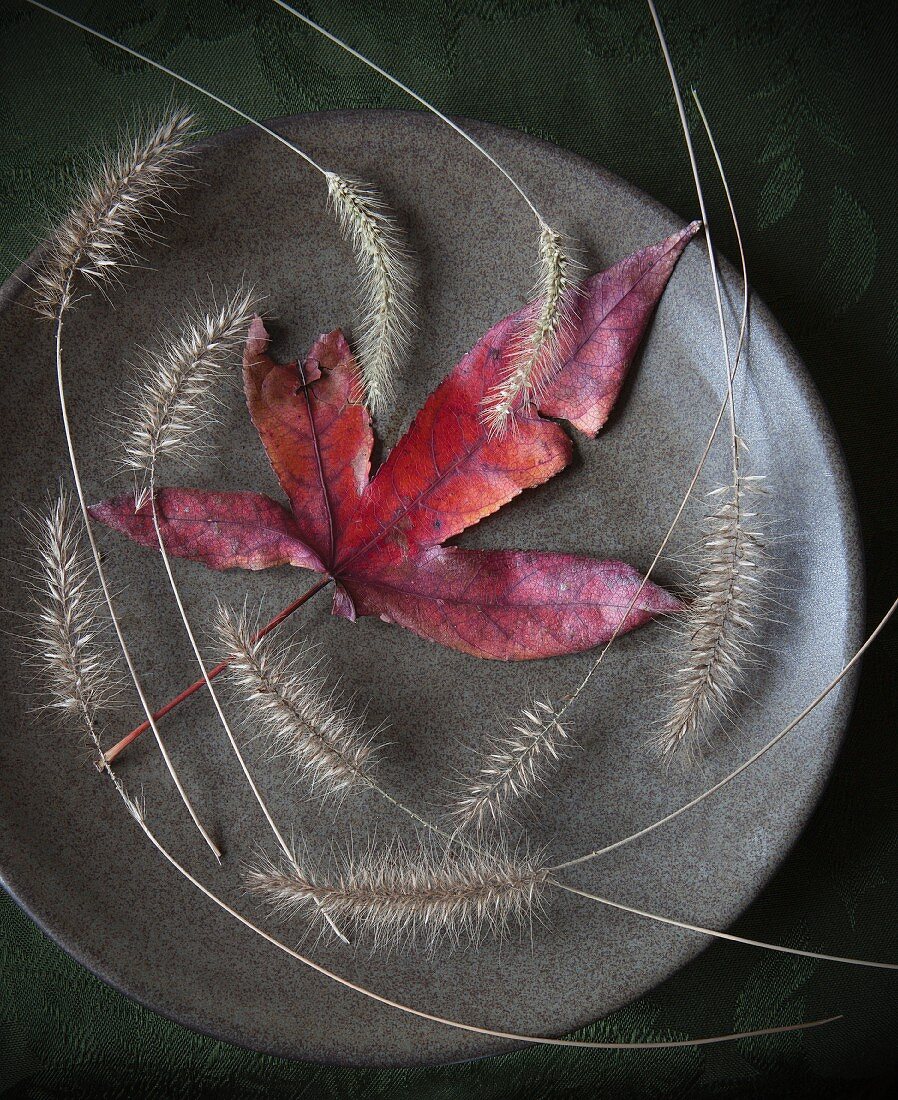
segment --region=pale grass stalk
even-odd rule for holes
[[[494,843],[488,853],[459,849],[438,849],[428,843],[409,845],[397,839],[385,847],[370,843],[362,852],[346,851],[328,876],[319,872],[307,857],[295,856],[284,866],[265,859],[247,874],[248,889],[262,898],[275,915],[285,919],[307,914],[314,904],[335,915],[342,925],[371,940],[372,947],[394,949],[409,941],[432,951],[441,942],[478,944],[486,934],[502,936],[514,925],[523,926],[539,911],[544,877],[538,860],[525,851],[513,852],[503,842]]]
[[[738,691],[745,661],[757,633],[765,566],[764,540],[759,527],[748,531],[746,523],[757,515],[745,512],[744,499],[758,479],[742,477],[732,378],[738,365],[738,353],[731,363],[718,268],[701,181],[685,108],[669,49],[653,0],[647,0],[672,86],[706,233],[710,272],[721,334],[729,411],[732,483],[719,491],[728,497],[707,519],[698,579],[698,595],[684,618],[683,632],[687,642],[680,668],[672,675],[672,707],[653,743],[668,760],[676,755],[691,762],[700,756],[712,724],[720,724],[731,712],[731,700]],[[733,205],[714,140],[710,140],[731,209]],[[700,113],[710,139],[710,132],[704,112]]]
[[[83,552],[81,541],[83,531],[70,496],[61,489],[59,496],[49,502],[46,513],[28,512],[24,524],[25,535],[33,557],[27,567],[32,626],[28,640],[31,660],[52,700],[47,707],[61,716],[73,715],[93,730],[96,714],[118,704],[123,689],[122,670],[113,650],[104,643],[106,632],[100,616],[102,597],[94,582],[93,564]]]
[[[147,495],[162,562],[183,626],[218,717],[252,793],[285,856],[291,851],[250,771],[209,676],[170,561],[159,520],[156,481],[158,461],[163,457],[186,459],[197,454],[204,432],[213,421],[214,391],[253,314],[254,292],[241,289],[229,297],[221,307],[191,313],[178,335],[169,335],[155,354],[144,357],[142,378],[132,396],[131,407],[124,426],[124,465],[136,475],[135,510],[141,507]],[[324,914],[336,935],[348,943],[336,925]]]
[[[665,1049],[700,1046],[805,1030],[831,1023],[843,1018],[838,1015],[802,1023],[751,1031],[691,1039],[650,1042],[606,1042],[551,1038],[478,1026],[415,1008],[380,994],[336,973],[295,950],[252,922],[216,895],[181,864],[162,844],[141,816],[138,822],[148,839],[167,862],[184,878],[211,902],[250,931],[282,952],[320,975],[366,998],[407,1015],[454,1029],[483,1036],[536,1045],[585,1049],[623,1050],[642,1049]]]
[[[130,259],[132,246],[127,231],[130,226],[138,240],[159,208],[160,196],[178,162],[177,157],[189,134],[189,116],[177,114],[106,162],[98,176],[100,183],[75,210],[51,245],[49,265],[38,288],[39,300],[48,307],[55,302],[55,358],[58,396],[64,435],[73,481],[94,565],[116,636],[136,692],[170,776],[197,829],[219,862],[222,855],[197,815],[162,740],[119,621],[91,524],[69,419],[63,366],[62,343],[64,320],[79,275],[84,273],[94,285],[112,277],[117,261]],[[72,225],[77,225],[77,247],[69,245]]]
[[[362,284],[363,303],[361,347],[361,363],[366,392],[376,410],[382,410],[394,392],[394,372],[407,347],[412,316],[411,283],[407,255],[396,223],[386,212],[382,200],[369,187],[345,179],[328,170],[297,145],[233,104],[161,63],[82,22],[36,0],[27,0],[31,5],[129,55],[219,105],[283,145],[323,176],[330,194],[336,187],[346,200],[333,200],[344,234],[354,246]],[[359,239],[376,244],[376,249],[356,246]]]
[[[383,413],[395,397],[395,376],[408,347],[413,324],[412,281],[408,256],[397,224],[378,195],[365,185],[328,172],[326,177],[330,201],[343,235],[351,243],[362,278],[363,313],[361,320],[361,338],[358,350],[363,395],[374,413]]]
[[[228,662],[228,672],[245,706],[247,718],[275,757],[288,760],[298,773],[307,775],[314,792],[323,800],[370,789],[421,826],[447,838],[449,834],[391,795],[373,776],[373,743],[380,730],[365,730],[364,715],[355,714],[346,700],[327,684],[312,655],[312,648],[303,644],[291,646],[271,635],[259,636],[245,608],[239,614],[221,604],[214,629]]]
[[[492,154],[465,129],[392,74],[284,0],[273,0],[278,6],[398,88],[463,138],[501,174],[523,200],[536,219],[539,229],[538,261],[540,274],[537,286],[538,306],[529,325],[529,330],[520,334],[518,347],[504,379],[486,399],[482,411],[483,422],[493,434],[499,435],[513,427],[516,409],[526,411],[538,398],[541,389],[550,379],[558,364],[556,355],[559,338],[568,320],[571,292],[571,263],[560,233],[549,224],[519,182]]]
[[[733,698],[741,692],[746,667],[758,664],[755,656],[761,613],[766,603],[767,567],[765,534],[758,514],[747,501],[762,491],[761,478],[739,475],[732,486],[726,486],[708,495],[716,505],[707,518],[698,557],[699,566],[694,595],[678,626],[684,643],[678,652],[680,665],[670,677],[670,707],[650,743],[664,759],[696,763],[702,756],[712,728],[719,728],[733,716]]]
[[[225,377],[231,355],[240,345],[253,314],[255,292],[240,288],[221,304],[206,310],[192,309],[177,332],[163,333],[154,351],[142,353],[135,383],[130,392],[120,428],[122,439],[122,467],[135,478],[135,511],[145,502],[159,461],[166,457],[177,457],[182,464],[198,458],[206,438],[204,434],[214,423],[218,400],[215,390]]]
[[[28,513],[25,525],[26,536],[36,562],[28,568],[32,625],[29,640],[40,677],[53,700],[50,707],[62,717],[74,719],[91,743],[99,770],[106,771],[131,814],[140,821],[143,808],[129,796],[105,759],[97,727],[97,713],[116,704],[123,685],[117,654],[103,643],[107,625],[102,622],[103,595],[95,583],[93,560],[82,549],[83,525],[69,495],[61,489],[56,501],[50,500],[46,513]]]
[[[534,795],[545,780],[547,772],[556,764],[567,741],[567,733],[555,717],[555,709],[549,700],[534,699],[517,718],[503,723],[500,730],[488,737],[475,755],[472,768],[457,781],[455,797],[450,809],[452,819],[458,829],[482,828],[487,825],[496,826],[504,824],[514,811],[515,807]]]
[[[359,938],[369,938],[373,949],[393,949],[412,942],[431,952],[439,945],[479,944],[487,935],[504,937],[512,927],[524,928],[540,915],[546,885],[643,919],[717,939],[779,953],[871,969],[898,970],[898,964],[822,953],[748,938],[630,906],[560,881],[537,856],[525,850],[514,852],[503,838],[487,852],[437,850],[427,843],[410,846],[396,839],[385,848],[370,844],[360,853],[348,849],[330,874],[321,874],[307,857],[295,854],[280,864],[263,857],[246,875],[248,889],[262,899],[277,919],[305,918],[314,907],[335,915],[342,926],[351,927]]]
[[[559,342],[569,322],[573,295],[572,264],[563,246],[561,235],[541,221],[538,257],[538,280],[534,291],[535,305],[532,310],[535,317],[516,338],[516,345],[499,383],[492,388],[483,401],[482,415],[492,434],[501,435],[512,425],[516,414],[530,415],[559,367]]]
[[[183,162],[185,145],[195,130],[192,114],[179,110],[121,143],[120,149],[106,155],[92,180],[82,187],[68,214],[62,219],[49,242],[46,256],[39,264],[34,277],[35,306],[39,313],[51,321],[72,304],[72,296],[78,277],[97,287],[117,276],[117,272],[135,259],[135,246],[155,236],[152,227],[165,207],[165,193],[176,185]]]

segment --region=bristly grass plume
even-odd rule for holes
[[[42,513],[29,513],[24,524],[33,559],[30,578],[31,630],[29,639],[42,680],[51,700],[49,706],[74,723],[90,742],[99,768],[106,771],[130,814],[142,825],[145,819],[142,801],[131,797],[105,760],[96,721],[100,711],[117,704],[125,681],[116,653],[103,641],[110,624],[103,619],[104,600],[95,580],[91,557],[83,548],[83,528],[77,507],[64,490]]]
[[[47,255],[37,270],[35,278],[35,306],[42,315],[52,319],[72,302],[74,279],[79,275],[95,286],[114,276],[116,270],[133,262],[136,245],[154,236],[152,226],[165,208],[165,193],[177,185],[186,145],[195,132],[194,118],[188,111],[177,110],[165,119],[134,136],[106,158],[51,238]]]
[[[520,717],[505,724],[502,729],[491,737],[477,754],[473,771],[458,782],[456,798],[450,812],[455,825],[462,829],[502,824],[527,799],[534,795],[551,767],[557,763],[568,735],[556,717],[556,710],[550,702],[537,699],[522,710]]]
[[[143,355],[139,374],[124,416],[122,465],[133,473],[136,481],[135,507],[139,508],[145,499],[158,461],[165,456],[177,456],[182,462],[196,456],[203,438],[202,431],[213,421],[216,404],[214,390],[226,370],[231,353],[239,346],[252,315],[255,295],[251,290],[240,288],[219,307],[193,310],[177,334],[167,334],[160,340],[158,349]]]
[[[139,700],[170,775],[194,823],[218,862],[221,856],[220,850],[198,817],[160,735],[116,612],[112,591],[106,577],[103,562],[93,534],[68,409],[62,348],[65,316],[73,301],[74,287],[82,280],[97,288],[114,280],[119,269],[133,261],[137,244],[153,236],[152,224],[166,206],[164,195],[179,183],[184,148],[192,129],[192,116],[180,110],[140,137],[128,139],[117,154],[106,159],[89,187],[51,240],[48,257],[36,276],[36,307],[53,322],[57,388],[62,426],[75,492],[98,581],[119,646]]]
[[[540,219],[540,234],[538,256],[538,280],[534,292],[533,317],[518,336],[518,344],[502,379],[486,396],[483,406],[483,418],[493,434],[502,434],[512,422],[517,411],[529,412],[559,367],[559,342],[565,326],[569,322],[571,298],[575,292],[572,275],[572,262],[565,249],[562,236]]]
[[[362,282],[363,307],[358,355],[365,399],[374,413],[383,412],[395,396],[395,375],[409,344],[414,314],[411,296],[412,280],[409,259],[402,236],[394,219],[375,192],[362,184],[326,171],[329,198],[343,235],[352,245]]]
[[[30,513],[24,523],[32,558],[29,568],[29,590],[31,598],[31,626],[29,647],[40,678],[50,698],[49,707],[63,715],[72,716],[93,736],[97,713],[118,703],[123,687],[121,668],[112,647],[104,644],[110,623],[103,621],[104,604],[89,555],[84,551],[80,516],[68,493],[62,491],[43,513]]]
[[[699,567],[696,583],[696,594],[681,623],[685,644],[679,668],[672,674],[670,709],[652,743],[665,759],[678,757],[690,764],[700,757],[714,728],[720,728],[732,715],[732,701],[740,690],[746,668],[756,664],[757,637],[766,599],[767,561],[765,536],[760,515],[752,502],[762,490],[762,478],[742,475],[733,484],[713,491],[710,498],[718,503],[705,520],[705,531],[699,551]]]
[[[510,171],[466,129],[384,68],[283,0],[274,0],[280,7],[368,67],[409,96],[462,138],[493,166],[518,193],[532,213],[540,228],[539,251],[539,275],[535,295],[540,304],[526,332],[522,333],[520,346],[506,377],[486,399],[482,412],[484,422],[498,435],[514,424],[514,413],[517,408],[527,410],[538,396],[541,388],[549,381],[557,364],[556,356],[558,337],[567,317],[567,298],[571,285],[571,264],[560,234],[548,224],[531,198]]]
[[[545,878],[540,859],[526,852],[516,853],[497,840],[488,854],[474,849],[438,849],[425,841],[412,846],[397,839],[384,848],[372,843],[360,853],[346,852],[330,875],[322,874],[301,856],[279,865],[266,860],[248,873],[247,884],[279,917],[312,916],[316,904],[342,927],[351,928],[358,937],[369,939],[374,949],[414,944],[430,949],[442,943],[478,943],[487,935],[503,936],[513,925],[527,925],[539,911]]]
[[[213,629],[229,663],[227,672],[246,708],[247,723],[258,738],[271,747],[274,754],[306,776],[312,789],[323,799],[373,785],[371,770],[375,762],[372,742],[378,731],[365,730],[364,716],[355,715],[340,692],[328,686],[310,647],[302,642],[291,647],[270,634],[258,639],[246,610],[237,613],[220,604]]]

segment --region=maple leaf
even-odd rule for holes
[[[155,496],[160,528],[168,552],[219,569],[261,569],[288,564],[321,572],[335,580],[333,612],[353,620],[359,615],[377,615],[444,645],[483,658],[522,660],[583,651],[681,605],[670,593],[648,581],[623,625],[621,619],[643,582],[639,572],[622,562],[522,550],[471,550],[442,544],[508,503],[523,490],[545,482],[569,464],[573,445],[562,427],[539,413],[567,420],[591,436],[606,422],[652,313],[681,252],[700,226],[696,223],[584,281],[561,345],[560,370],[534,411],[516,407],[512,429],[495,437],[482,422],[482,402],[506,371],[528,313],[527,307],[492,327],[433,392],[376,473],[370,477],[374,438],[369,413],[358,401],[360,374],[348,345],[339,329],[318,338],[304,363],[277,364],[268,354],[269,335],[259,317],[252,323],[244,354],[244,384],[248,410],[291,508],[261,494],[164,487]],[[141,544],[158,549],[149,502],[135,511],[133,494],[95,504],[90,514]]]

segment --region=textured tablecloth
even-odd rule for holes
[[[808,0],[662,0],[661,7],[683,83],[695,82],[714,125],[741,217],[752,281],[791,336],[823,393],[845,447],[858,495],[868,558],[871,621],[898,591],[898,511],[894,441],[898,394],[897,50],[890,0],[815,4]],[[595,1034],[642,1038],[732,1030],[841,1012],[846,1020],[816,1033],[718,1048],[630,1054],[541,1049],[444,1069],[386,1072],[347,1071],[263,1057],[198,1036],[134,1004],[73,963],[4,896],[0,900],[0,1094],[19,1097],[342,1096],[360,1097],[879,1096],[898,1067],[895,975],[840,967],[719,943],[659,989],[602,1024]],[[317,0],[303,9],[403,77],[444,110],[524,129],[598,161],[688,218],[697,215],[691,180],[666,76],[646,8],[639,0],[351,0]],[[898,960],[898,799],[898,695],[895,672],[898,631],[891,630],[864,666],[858,709],[831,785],[793,855],[737,927],[741,934],[838,953]],[[123,113],[167,100],[169,81],[19,2],[0,2],[0,265],[4,277],[42,234],[44,214],[70,186],[86,153],[115,132]],[[264,0],[84,0],[65,8],[207,85],[260,117],[334,107],[409,106],[404,96]],[[719,242],[733,259],[733,241],[716,188],[709,186]],[[211,130],[233,126],[231,117],[194,98]]]

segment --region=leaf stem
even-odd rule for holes
[[[205,686],[227,668],[229,661],[223,661],[206,671],[205,675],[191,684],[158,710],[151,715],[154,722],[164,717]],[[332,581],[333,577],[327,576],[314,585],[301,596],[286,607],[258,631],[253,640],[257,640],[268,634]],[[150,721],[145,721],[136,727],[105,753],[105,761],[112,764],[122,751],[150,727]]]

